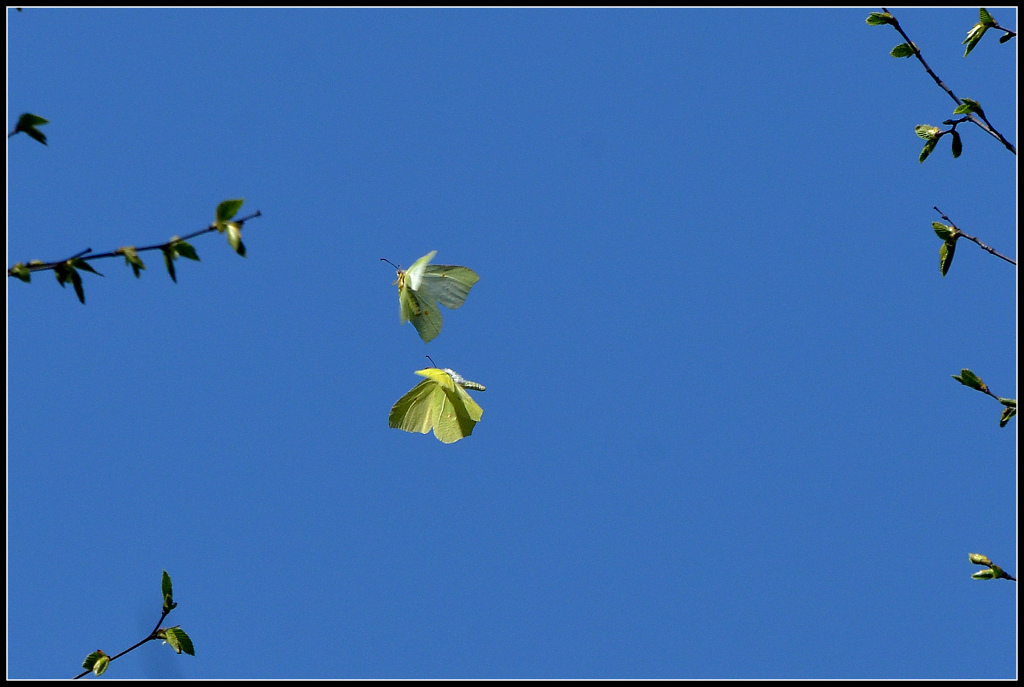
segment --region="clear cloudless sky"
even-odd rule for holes
[[[949,119],[955,105],[914,60],[892,59],[897,32],[864,23],[870,10],[637,9],[43,10],[8,11],[8,131],[23,111],[47,117],[48,147],[20,134],[8,141],[8,263],[158,243],[208,226],[220,200],[244,197],[246,259],[236,256],[219,233],[194,239],[201,262],[179,260],[173,284],[158,253],[142,253],[147,269],[137,281],[121,258],[92,262],[104,277],[84,273],[85,307],[48,272],[7,284],[8,676],[70,678],[97,647],[113,655],[147,635],[159,618],[161,570],[170,572],[178,605],[164,625],[180,624],[195,642],[195,658],[151,642],[111,664],[109,678],[800,678],[1013,678],[1016,674],[1016,584],[972,581],[968,552],[982,552],[1016,575],[1016,420],[999,429],[999,403],[950,379],[969,366],[1000,396],[1016,397],[1016,268],[963,241],[948,277],[940,278],[934,205],[998,250],[1016,257],[1016,158],[974,125],[963,126],[964,156],[952,159],[948,137],[923,165],[914,126]],[[961,42],[979,15],[971,9],[895,11],[912,38],[955,93],[980,101],[993,125],[1016,143],[1016,46],[989,34],[966,60]],[[453,444],[387,427],[390,406],[419,381],[426,355],[488,388],[473,394],[485,411],[472,436]],[[444,312],[442,334],[428,345],[399,320],[395,272],[381,257],[406,266],[433,249],[438,263],[470,266],[481,276],[462,309]],[[1002,25],[1017,28],[1016,10],[989,8]]]

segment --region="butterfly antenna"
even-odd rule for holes
[[[388,260],[384,258],[379,259],[386,262],[397,270],[401,270],[401,268],[392,263]]]
[[[437,368],[436,364],[429,355],[424,356],[428,358],[428,359],[434,367],[435,368]]]

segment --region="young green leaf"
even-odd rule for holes
[[[969,98],[961,98],[961,103],[958,107],[954,109],[954,114],[965,114],[978,113],[980,116],[985,117],[983,111],[979,103]]]
[[[961,44],[968,44],[963,57],[966,57],[980,41],[987,29],[993,27],[996,23],[988,11],[984,8],[979,8],[979,17],[980,21],[969,30],[965,39]]]
[[[933,220],[932,226],[937,236],[945,241],[951,240],[955,233],[952,227]]]
[[[913,56],[915,53],[915,49],[909,44],[903,43],[896,46],[891,50],[890,55],[895,58],[907,58]]]
[[[80,258],[72,258],[54,266],[54,273],[60,285],[65,288],[67,282],[71,281],[78,298],[83,305],[85,304],[84,290],[78,269],[83,269],[101,276],[104,276],[99,273],[84,260]]]
[[[182,240],[174,240],[177,238],[172,236],[172,248],[177,255],[196,261],[200,261],[200,260],[193,246],[187,242]]]
[[[933,139],[926,142],[919,156],[919,163],[923,163],[935,148],[939,139]]]
[[[161,585],[161,590],[163,598],[163,612],[166,613],[175,608],[177,604],[173,600],[173,593],[171,579],[165,569],[163,572],[162,570]]]
[[[1013,418],[1017,413],[1015,400],[1013,405],[1004,407],[1001,413],[1000,422],[1000,427],[1005,427],[1009,420]]]
[[[160,247],[164,257],[165,265],[172,279],[176,284],[176,274],[174,262],[179,255],[186,258],[196,261],[200,260],[193,246],[184,240],[180,240],[176,235],[171,237],[168,245]]]
[[[54,273],[56,278],[61,286],[65,287],[70,277],[70,273],[74,269],[67,263],[61,263],[54,266]]]
[[[9,276],[13,276],[29,284],[31,280],[31,273],[27,267],[27,266],[20,262],[12,267],[9,271]]]
[[[967,57],[974,48],[976,46],[987,29],[988,28],[981,24],[976,24],[969,31],[967,37],[963,42],[963,44],[967,44],[967,47],[963,56],[963,57]]]
[[[220,231],[224,231],[220,227],[222,224],[233,218],[244,203],[244,199],[234,199],[221,202],[218,206],[216,212],[216,222]]]
[[[940,272],[942,277],[946,276],[951,265],[956,247],[956,243],[946,241],[940,248]]]
[[[89,262],[82,258],[73,258],[72,263],[74,267],[96,274],[101,277],[105,275],[103,275],[93,268]]]
[[[435,437],[444,443],[452,443],[471,434],[476,423],[481,419],[483,410],[464,389],[485,390],[483,385],[466,380],[451,369],[425,368],[414,373],[426,378],[396,402],[389,415],[389,427],[425,434],[433,430]]]
[[[140,270],[146,269],[144,264],[138,255],[135,247],[129,246],[125,246],[116,250],[115,252],[124,256],[126,264],[132,268],[134,274],[138,279],[140,276]]]
[[[84,290],[79,272],[73,269],[71,271],[71,280],[72,280],[74,289],[78,298],[83,305],[85,304]]]
[[[110,662],[110,657],[105,654],[102,650],[98,650],[88,655],[82,665],[82,667],[93,672],[97,676],[102,675],[108,667]]]
[[[971,388],[987,393],[989,392],[987,385],[974,373],[970,370],[965,368],[961,370],[961,375],[952,375],[953,378],[962,384]]]
[[[163,631],[161,638],[175,650],[179,654],[184,653],[195,656],[194,648],[190,638],[179,626],[174,626]]]
[[[462,306],[471,288],[479,279],[478,275],[467,267],[447,265],[429,265],[430,261],[438,251],[432,251],[419,259],[407,271],[397,270],[397,280],[392,284],[398,286],[400,305],[400,319],[402,323],[411,321],[422,339],[427,343],[439,335],[442,325],[442,317],[437,306],[437,302],[452,310]]]
[[[177,254],[172,245],[168,246],[162,246],[161,249],[164,259],[166,268],[172,280],[176,283],[176,274],[174,264]]]
[[[866,19],[866,23],[873,26],[882,25],[893,23],[894,17],[887,12],[883,13],[872,12]]]
[[[972,578],[981,580],[990,579],[1008,579],[1015,582],[1014,577],[1007,573],[999,566],[995,564],[986,556],[982,554],[969,553],[969,559],[972,564],[987,566],[986,570],[979,571],[973,574]]]
[[[235,222],[229,222],[226,224],[227,230],[227,239],[231,247],[242,257],[246,257],[246,252],[245,247],[241,239],[241,229],[239,224]]]

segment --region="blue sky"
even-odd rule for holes
[[[968,552],[982,552],[1016,575],[1016,422],[998,429],[999,404],[949,378],[969,366],[999,395],[1016,397],[1016,268],[962,241],[948,277],[939,277],[934,205],[998,250],[1016,257],[1016,158],[974,126],[963,127],[965,154],[954,161],[946,138],[924,165],[913,126],[950,118],[954,105],[916,62],[890,58],[897,32],[864,24],[870,10],[42,10],[8,11],[8,126],[26,110],[46,117],[47,148],[22,135],[8,141],[8,263],[161,242],[208,226],[220,200],[245,197],[247,259],[236,256],[219,234],[195,239],[201,263],[179,260],[175,285],[152,252],[138,281],[120,259],[93,263],[106,277],[84,274],[86,307],[45,272],[28,285],[8,278],[8,676],[71,677],[91,650],[118,652],[145,636],[159,617],[161,569],[171,573],[178,605],[164,624],[181,624],[197,646],[194,658],[151,643],[112,663],[108,677],[1011,678],[1016,675],[1016,584],[972,581]],[[988,36],[966,60],[961,44],[978,10],[898,10],[897,17],[952,89],[981,102],[991,122],[1016,144],[1016,45]],[[390,406],[419,381],[425,355],[488,387],[473,394],[485,411],[472,436],[451,445],[387,427]],[[481,276],[462,309],[444,312],[444,331],[427,345],[400,319],[391,261],[406,265],[433,249],[437,262],[470,266]],[[1016,10],[990,9],[1001,24],[1016,29]]]

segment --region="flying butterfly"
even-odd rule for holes
[[[427,343],[439,335],[442,325],[442,317],[438,309],[438,302],[451,310],[462,306],[472,286],[479,280],[479,276],[471,269],[461,266],[428,264],[436,254],[436,249],[416,261],[406,271],[397,268],[397,279],[393,284],[398,286],[400,306],[400,319],[403,324],[411,321],[422,339]]]
[[[448,368],[440,369],[435,367],[419,370],[414,373],[426,378],[395,403],[389,414],[389,427],[396,428],[409,432],[428,433],[432,429],[436,438],[444,443],[452,443],[470,435],[476,423],[481,419],[483,410],[464,389],[484,391],[485,387],[478,383],[470,381]]]

